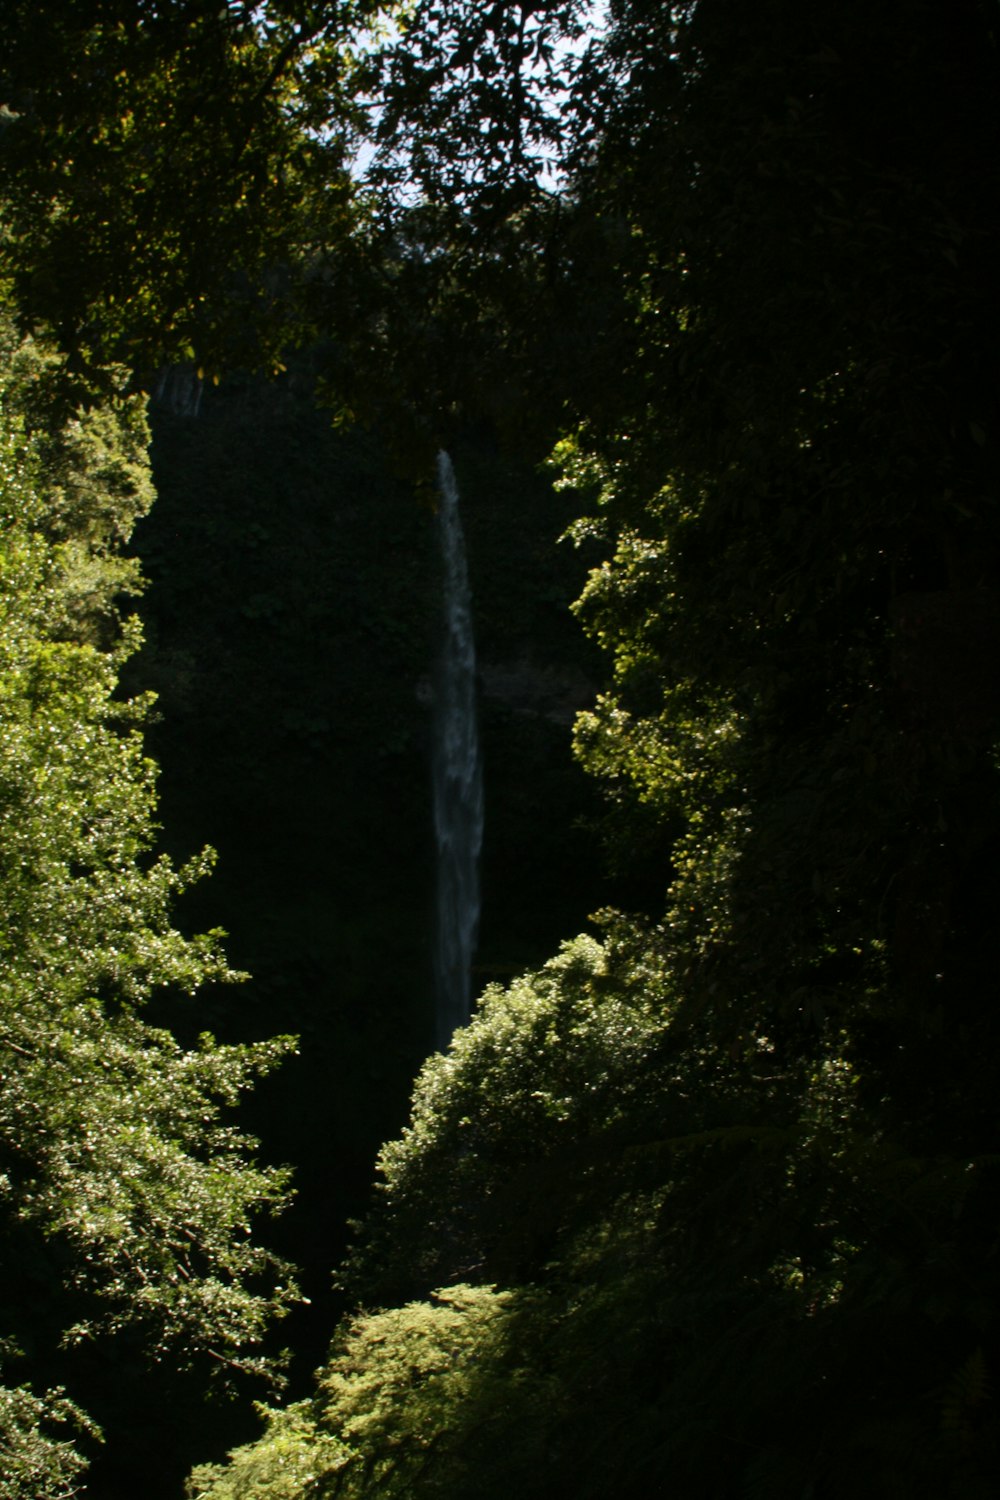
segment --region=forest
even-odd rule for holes
[[[1000,877],[1000,13],[997,0],[258,0],[3,0],[0,45],[0,1500],[991,1500],[1000,1490],[1000,1025],[995,986]],[[443,840],[432,809],[442,627],[442,451],[455,467],[467,564],[484,812],[470,1018],[442,1043],[434,937]]]

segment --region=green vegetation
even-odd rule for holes
[[[369,0],[343,0],[334,6],[300,0],[218,4],[215,0],[104,0],[47,9],[12,0],[0,20],[0,149],[5,215],[0,264],[24,320],[54,330],[78,389],[102,383],[102,367],[109,355],[147,372],[170,360],[193,359],[215,373],[242,360],[277,364],[290,327],[306,315],[302,307],[292,314],[277,269],[294,245],[332,246],[344,240],[355,221],[347,164],[357,138],[356,34],[392,8]]]
[[[376,7],[142,5],[87,6],[53,31],[51,84],[21,5],[0,24],[11,101],[0,138],[8,228],[1,248],[11,312],[46,338],[6,334],[0,656],[4,1270],[0,1467],[11,1500],[52,1499],[78,1483],[94,1406],[70,1354],[131,1339],[162,1365],[244,1370],[267,1363],[266,1322],[296,1296],[286,1264],[243,1231],[287,1186],[219,1112],[301,1032],[304,1056],[258,1092],[254,1129],[299,1166],[309,1221],[277,1241],[314,1276],[342,1253],[338,1213],[359,1215],[324,1316],[339,1322],[314,1386],[260,1411],[264,1435],[235,1447],[222,1418],[187,1486],[192,1500],[650,1500],[986,1500],[999,1486],[995,914],[1000,896],[997,302],[1000,23],[987,0],[814,0],[610,0],[602,33],[589,35],[582,3],[418,0],[380,43],[351,44]],[[468,546],[479,605],[487,768],[518,751],[486,866],[503,919],[483,933],[487,985],[473,1022],[419,1070],[409,1123],[382,1148],[373,1198],[359,1208],[358,1155],[400,1110],[400,1088],[430,1028],[423,915],[411,897],[428,862],[420,685],[433,638],[435,575],[427,528],[429,456],[443,443],[469,481]],[[117,674],[137,635],[119,611],[138,574],[120,548],[149,502],[141,411],[111,360],[221,370],[282,357],[286,378],[269,392],[241,373],[208,394],[201,426],[160,404],[154,456],[163,499],[136,535],[157,588],[138,674],[162,692],[168,848],[217,840],[235,961],[259,970],[241,1010],[215,935],[182,937],[171,904],[208,860],[175,865],[153,851],[153,770]],[[575,719],[576,769],[552,773],[544,712],[524,715],[549,654],[604,687]],[[569,779],[582,768],[605,797],[598,823],[618,886],[582,935],[596,854],[577,834],[542,832],[541,805],[584,809]],[[225,1045],[199,1044],[183,992],[210,982],[204,1005]],[[368,112],[375,156],[363,183],[343,172]],[[597,654],[569,644],[563,601],[576,568],[577,619]],[[120,198],[135,254],[114,250],[109,205]],[[183,896],[181,912],[212,928],[212,898]]]
[[[11,1379],[73,1364],[59,1349],[130,1329],[138,1331],[150,1358],[229,1371],[268,1368],[259,1348],[266,1323],[296,1298],[289,1267],[247,1237],[251,1219],[285,1201],[286,1175],[253,1163],[253,1142],[221,1118],[254,1076],[269,1069],[288,1048],[287,1040],[220,1048],[207,1033],[191,1051],[143,1019],[141,1009],[155,991],[192,992],[207,981],[232,980],[215,932],[187,939],[170,923],[173,898],[211,866],[210,850],[176,869],[165,856],[153,857],[155,768],[144,753],[140,729],[149,704],[116,696],[118,669],[137,644],[136,621],[119,617],[115,598],[138,587],[138,572],[114,552],[150,499],[141,400],[123,397],[47,431],[29,423],[33,389],[53,356],[17,339],[5,325],[2,375],[4,438],[0,500],[0,675],[4,716],[0,752],[3,934],[0,1009],[5,1374]],[[73,1420],[87,1431],[87,1419],[58,1389],[42,1397],[21,1384],[4,1390],[4,1494],[32,1500],[63,1494],[83,1461],[62,1433]]]
[[[558,960],[487,996],[470,1028],[423,1068],[408,1128],[382,1151],[380,1186],[343,1273],[363,1312],[340,1327],[312,1400],[271,1418],[264,1439],[191,1480],[197,1497],[268,1495],[283,1443],[309,1475],[289,1495],[526,1496],[986,1496],[996,1488],[995,1063],[991,920],[998,892],[996,412],[987,350],[998,320],[989,258],[995,249],[997,31],[986,7],[811,5],[647,4],[611,4],[608,33],[570,87],[569,189],[546,206],[504,121],[434,68],[460,9],[422,6],[389,72],[427,206],[397,210],[424,248],[417,270],[450,337],[464,340],[458,377],[434,368],[443,406],[496,415],[496,382],[520,370],[555,443],[554,470],[581,514],[570,535],[603,551],[576,609],[610,663],[607,689],[577,721],[577,755],[609,789],[608,830],[617,864],[660,847],[663,900],[640,915],[606,914],[603,944],[582,938]],[[561,414],[529,373],[538,274],[503,253],[508,242],[550,250],[548,319]],[[455,64],[518,71],[517,47],[499,23],[479,15],[489,40]],[[559,357],[578,346],[581,324],[555,325],[567,285],[595,315],[587,360]],[[463,400],[458,383],[480,358],[483,383]],[[504,203],[490,161],[506,141]],[[565,20],[560,6],[541,6],[539,25]]]

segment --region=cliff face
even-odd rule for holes
[[[342,1248],[345,1221],[364,1201],[376,1147],[402,1125],[414,1072],[431,1045],[434,856],[431,811],[429,684],[439,629],[439,571],[431,502],[389,475],[377,443],[363,434],[337,435],[301,375],[276,386],[239,378],[204,392],[196,413],[165,398],[153,407],[156,504],[136,543],[151,583],[142,606],[148,643],[133,673],[134,684],[158,692],[160,716],[150,747],[162,766],[163,822],[171,848],[184,855],[208,840],[220,851],[217,874],[192,901],[191,918],[227,928],[231,961],[253,975],[242,989],[205,996],[191,1029],[210,1027],[225,1039],[293,1031],[301,1036],[301,1055],[262,1091],[253,1123],[269,1156],[295,1164],[300,1200],[281,1230],[288,1254],[305,1265],[310,1325],[283,1338],[302,1346],[304,1372],[319,1358],[332,1321],[328,1274]],[[585,569],[579,556],[554,544],[565,523],[555,496],[535,475],[503,468],[486,446],[457,453],[480,657],[480,712],[485,774],[486,829],[482,861],[483,915],[473,988],[539,961],[607,898],[594,834],[598,792],[570,758],[571,719],[593,693],[596,665],[568,609]]]

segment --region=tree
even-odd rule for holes
[[[366,1496],[647,1495],[667,1483],[681,1496],[752,1491],[791,1496],[811,1482],[825,1495],[880,1494],[896,1482],[900,1494],[978,1493],[991,1456],[980,1359],[955,1360],[935,1398],[943,1430],[931,1436],[913,1386],[932,1379],[942,1352],[909,1302],[942,1295],[950,1230],[973,1192],[967,1170],[909,1158],[869,1138],[856,1075],[835,1055],[810,1070],[783,1065],[774,1045],[757,1044],[752,1058],[719,1052],[709,1034],[696,1042],[683,1022],[683,1001],[653,942],[619,921],[602,944],[581,937],[541,970],[488,993],[480,1012],[446,1055],[429,1059],[418,1082],[410,1128],[384,1149],[376,1204],[347,1271],[363,1309],[339,1327],[312,1400],[267,1415],[267,1432],[223,1467],[203,1467],[192,1476],[190,1493],[201,1500]],[[906,1344],[910,1380],[898,1378],[898,1342]]]
[[[218,4],[203,0],[97,0],[91,4],[51,8],[40,25],[37,7],[12,2],[0,22],[0,189],[6,209],[0,262],[24,324],[51,332],[79,382],[96,378],[109,356],[147,373],[166,363],[192,359],[217,373],[229,365],[276,362],[298,318],[283,269],[294,246],[338,244],[354,223],[349,165],[355,144],[357,39],[387,9],[372,0],[320,3]]]
[[[617,282],[605,272],[608,226],[575,213],[564,190],[566,173],[594,135],[600,80],[591,33],[593,6],[582,0],[483,6],[428,2],[412,6],[404,24],[366,57],[361,74],[369,117],[361,200],[366,208],[346,255],[337,247],[310,260],[306,293],[313,325],[332,334],[325,395],[346,420],[360,419],[381,429],[402,468],[412,477],[428,473],[436,450],[466,428],[494,430],[508,448],[536,463],[548,452],[563,421],[569,370],[580,370],[623,311]]]
[[[179,870],[154,853],[155,765],[144,755],[141,726],[149,703],[117,697],[117,669],[137,644],[136,622],[119,618],[117,599],[138,586],[137,570],[114,553],[151,497],[139,399],[123,398],[73,418],[63,428],[33,431],[26,417],[51,354],[18,340],[5,324],[0,383],[4,434],[0,475],[0,893],[0,1151],[3,1281],[1,1321],[5,1378],[50,1379],[50,1371],[74,1368],[61,1349],[129,1328],[140,1329],[149,1358],[197,1365],[222,1377],[269,1370],[261,1349],[265,1329],[297,1296],[289,1267],[258,1244],[250,1227],[287,1198],[287,1173],[254,1162],[254,1141],[225,1121],[227,1107],[289,1049],[287,1038],[245,1047],[220,1047],[206,1034],[192,1051],[142,1017],[142,1007],[156,993],[190,994],[208,980],[233,981],[215,932],[187,939],[170,922],[173,899],[212,865],[208,850]],[[63,1494],[85,1462],[66,1432],[67,1421],[92,1432],[78,1400],[18,1384],[0,1392],[0,1438],[6,1497],[28,1500]]]
[[[893,1029],[903,1008],[920,1034],[941,1005],[973,1027],[990,1026],[968,992],[977,922],[960,938],[994,805],[988,765],[998,706],[994,689],[977,671],[997,640],[992,403],[982,332],[998,315],[984,256],[998,229],[981,199],[998,125],[992,105],[995,55],[980,49],[976,7],[959,7],[943,30],[933,10],[885,6],[862,54],[852,47],[853,11],[821,7],[795,18],[779,3],[765,16],[707,0],[688,13],[673,7],[621,6],[609,47],[625,79],[590,180],[594,212],[626,214],[634,229],[620,266],[635,313],[624,372],[561,450],[570,477],[591,495],[612,551],[581,600],[580,615],[614,654],[615,685],[577,731],[581,753],[596,772],[632,782],[656,817],[686,819],[670,918],[696,1004],[737,1035],[751,1012],[807,1037],[855,1020],[872,1046],[879,1012]],[[647,191],[655,162],[660,190]]]
[[[540,1270],[563,1214],[571,1214],[581,1174],[588,1175],[596,1158],[620,1148],[627,1112],[631,1080],[650,1070],[669,1003],[656,984],[643,989],[629,982],[637,959],[581,935],[536,973],[485,991],[475,1022],[456,1036],[450,1052],[429,1057],[416,1083],[408,1128],[379,1154],[377,1194],[344,1273],[353,1302],[390,1307],[458,1280],[492,1281]]]

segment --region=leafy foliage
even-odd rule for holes
[[[582,938],[538,972],[487,994],[478,1017],[420,1076],[409,1129],[381,1154],[383,1180],[345,1276],[369,1310],[343,1325],[304,1421],[336,1447],[293,1495],[604,1496],[986,1496],[997,1488],[997,1425],[985,1398],[997,1360],[995,1077],[1000,1039],[991,994],[997,881],[998,602],[996,335],[997,32],[988,6],[825,4],[615,1],[575,101],[581,123],[565,148],[574,181],[552,216],[484,207],[491,175],[473,166],[478,118],[485,160],[517,131],[491,131],[492,105],[453,114],[460,145],[450,160],[441,141],[451,87],[425,7],[403,63],[432,190],[394,290],[431,283],[475,339],[494,314],[501,367],[531,343],[517,315],[544,306],[555,338],[560,300],[527,270],[520,289],[491,300],[485,266],[506,233],[530,261],[548,227],[567,224],[566,283],[620,317],[596,322],[590,361],[557,364],[564,431],[554,459],[583,516],[572,534],[604,549],[577,611],[610,660],[607,690],[577,725],[578,755],[610,788],[623,862],[638,828],[670,842],[657,921],[609,915],[603,944]],[[250,1494],[282,1419],[267,1439],[203,1481],[208,1495]],[[450,390],[424,345],[416,391]],[[494,23],[468,10],[457,46]]]
[[[607,238],[616,238],[617,227],[577,213],[563,189],[566,170],[589,149],[598,116],[602,73],[595,63],[594,6],[585,0],[548,0],[478,6],[430,1],[410,6],[403,23],[366,56],[361,72],[369,126],[361,187],[366,210],[346,254],[336,245],[310,262],[307,296],[313,324],[335,337],[325,378],[326,396],[344,422],[359,419],[378,426],[395,460],[413,483],[425,479],[438,446],[452,447],[471,431],[498,432],[507,451],[536,464],[550,448],[564,417],[568,375],[583,373],[624,312],[619,284],[606,270]]]
[[[190,1493],[200,1497],[337,1495],[644,1495],[668,1473],[676,1494],[799,1493],[810,1485],[827,1495],[978,1493],[991,1459],[994,1428],[983,1410],[982,1355],[958,1356],[989,1316],[988,1256],[955,1278],[958,1224],[987,1205],[990,1164],[909,1158],[874,1136],[852,1068],[833,1053],[811,1071],[780,1065],[773,1044],[758,1043],[752,1057],[726,1056],[684,1034],[649,942],[620,927],[604,947],[580,938],[540,972],[494,992],[447,1056],[430,1060],[417,1087],[412,1126],[383,1152],[381,1196],[350,1267],[354,1288],[388,1310],[348,1319],[337,1333],[314,1400],[269,1416],[265,1437],[234,1455],[230,1467],[198,1470]],[[926,1409],[940,1411],[941,1435],[927,1429]]]
[[[364,1303],[390,1304],[473,1274],[493,1281],[501,1265],[535,1264],[552,1226],[547,1221],[555,1180],[566,1181],[588,1163],[584,1143],[620,1126],[628,1079],[645,1066],[659,1025],[655,996],[630,986],[623,991],[608,975],[608,954],[594,939],[582,937],[569,944],[537,974],[516,981],[507,989],[488,987],[472,1025],[457,1034],[450,1052],[429,1058],[416,1084],[410,1124],[399,1139],[382,1148],[378,1197],[348,1271],[348,1288]],[[520,1212],[526,1199],[534,1205],[529,1215]]]
[[[370,181],[397,202],[420,198],[429,204],[461,206],[475,218],[493,218],[527,202],[562,152],[567,129],[561,115],[584,69],[590,18],[585,0],[546,0],[471,8],[457,0],[413,5],[402,34],[373,54],[369,67],[374,155],[367,172]]]
[[[609,48],[623,79],[589,189],[593,211],[625,213],[634,227],[619,265],[635,315],[622,377],[565,442],[558,457],[610,548],[577,607],[586,625],[614,656],[614,686],[577,728],[580,755],[614,786],[630,784],[653,820],[681,828],[669,916],[671,962],[687,974],[688,1002],[730,1039],[759,1024],[808,1049],[829,1025],[846,1025],[862,1056],[886,1065],[905,1015],[904,1111],[939,1070],[935,1016],[947,1007],[957,1066],[971,1030],[992,1049],[991,1019],[973,1002],[968,978],[985,960],[973,886],[997,831],[989,746],[996,734],[997,694],[974,663],[990,659],[997,639],[995,463],[985,432],[981,331],[998,313],[982,250],[997,228],[984,220],[979,182],[993,170],[977,153],[994,134],[989,59],[974,63],[976,17],[959,7],[943,49],[930,13],[888,7],[863,55],[851,43],[854,13],[838,6],[795,18],[775,4],[771,26],[721,2],[692,8],[622,6]],[[976,165],[934,126],[923,101],[959,112]],[[646,191],[654,161],[663,191]]]
[[[58,1390],[47,1392],[44,1398],[36,1397],[23,1386],[15,1388],[0,1384],[0,1495],[5,1500],[22,1500],[28,1496],[36,1496],[43,1500],[75,1493],[74,1484],[86,1467],[86,1462],[73,1441],[61,1435],[67,1427],[86,1430],[88,1425],[79,1410]]]
[[[517,1426],[548,1393],[549,1383],[525,1356],[533,1352],[519,1339],[525,1309],[523,1296],[459,1284],[425,1302],[351,1320],[338,1334],[315,1401],[268,1414],[268,1430],[260,1443],[234,1453],[229,1468],[203,1466],[192,1475],[188,1492],[193,1500],[233,1500],[242,1495],[265,1496],[269,1500],[292,1500],[309,1493],[341,1497],[463,1494],[472,1470],[480,1467],[490,1494],[501,1469],[516,1484],[522,1465],[505,1463],[504,1450],[512,1422]]]
[[[233,980],[215,932],[187,939],[170,922],[174,898],[212,865],[208,850],[179,870],[154,853],[155,765],[145,756],[140,727],[148,704],[116,697],[118,667],[138,642],[135,622],[118,620],[115,597],[139,584],[135,568],[112,554],[151,494],[142,452],[143,424],[135,399],[73,418],[64,429],[32,432],[23,414],[31,403],[24,382],[47,358],[6,333],[0,499],[0,884],[4,917],[0,948],[0,1138],[4,1263],[3,1326],[11,1344],[29,1350],[40,1369],[59,1361],[58,1346],[130,1326],[142,1329],[150,1356],[213,1365],[221,1372],[267,1369],[259,1351],[264,1329],[296,1296],[288,1268],[250,1237],[252,1220],[286,1200],[287,1174],[253,1162],[254,1141],[223,1121],[223,1110],[289,1049],[287,1038],[250,1047],[218,1047],[207,1034],[194,1052],[142,1019],[141,1007],[156,991],[193,992],[209,979]],[[64,1422],[75,1414],[71,1402],[4,1388],[10,1496],[57,1495],[82,1463],[63,1438],[47,1438],[37,1420]]]
[[[0,155],[6,223],[0,256],[24,321],[51,330],[78,380],[101,381],[101,364],[111,356],[148,371],[170,361],[195,358],[216,372],[227,362],[276,362],[296,319],[278,269],[297,245],[340,242],[353,219],[348,163],[356,144],[357,38],[386,8],[370,0],[337,3],[216,4],[201,0],[117,0],[47,9],[41,26],[36,6],[6,5],[0,27]]]

